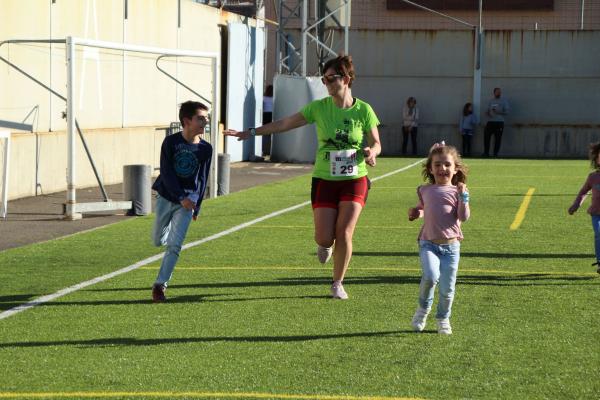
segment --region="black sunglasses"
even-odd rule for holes
[[[340,79],[345,75],[337,74],[333,74],[329,75],[323,75],[321,79],[324,84],[327,83],[332,83],[339,79]]]

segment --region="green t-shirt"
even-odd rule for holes
[[[362,150],[365,133],[378,125],[379,121],[371,106],[356,97],[353,106],[347,109],[342,109],[335,105],[332,96],[326,98],[314,101],[303,107],[300,112],[308,123],[316,123],[317,129],[318,146],[313,174],[314,177],[329,180],[343,180],[356,179],[367,175],[367,170]]]

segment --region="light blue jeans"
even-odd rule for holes
[[[177,261],[189,226],[193,216],[193,211],[185,209],[181,204],[174,203],[160,196],[157,196],[155,215],[156,213],[156,217],[152,233],[152,241],[155,246],[159,246],[166,245],[166,250],[155,284],[161,284],[166,286],[172,275],[175,265]]]
[[[595,251],[596,261],[600,261],[600,215],[593,215],[591,216],[592,220],[592,224],[594,232]]]
[[[456,278],[460,256],[460,242],[457,241],[450,244],[436,244],[430,241],[424,240],[419,240],[419,252],[422,269],[422,276],[420,284],[419,299],[419,306],[428,310],[432,307],[436,285],[439,285],[439,297],[436,318],[441,319],[449,318],[451,314],[451,309],[455,291]]]

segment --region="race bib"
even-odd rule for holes
[[[330,172],[332,177],[349,176],[356,176],[358,173],[358,168],[356,154],[356,150],[342,150],[338,151],[329,151],[330,163]]]

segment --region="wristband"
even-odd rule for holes
[[[255,135],[256,137],[256,128],[252,127],[253,128],[249,128],[249,131],[250,135],[254,137]]]
[[[464,192],[459,194],[460,198],[463,203],[468,203],[470,199],[469,194],[469,192]]]

